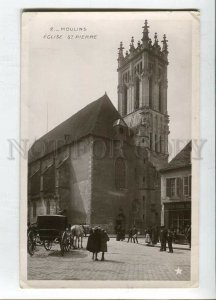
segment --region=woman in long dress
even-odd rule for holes
[[[102,229],[100,235],[100,251],[102,252],[101,261],[104,261],[105,258],[104,257],[105,252],[107,252],[107,241],[109,241],[109,238],[106,231]]]
[[[99,251],[100,253],[100,233],[98,228],[95,228],[90,230],[90,234],[88,238],[87,245],[86,249],[93,254],[92,256],[92,260],[98,261],[97,255]]]

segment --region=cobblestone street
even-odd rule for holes
[[[190,253],[188,246],[174,245],[174,253],[172,254],[159,251],[159,247],[149,247],[144,245],[144,239],[139,240],[140,244],[128,243],[126,241],[118,242],[112,237],[108,243],[108,253],[105,254],[105,261],[92,261],[92,254],[85,250],[87,239],[86,237],[83,242],[84,249],[80,250],[72,250],[63,257],[61,255],[59,246],[57,243],[50,251],[46,251],[43,247],[38,246],[33,258],[28,255],[28,279],[31,280],[103,280],[181,280],[190,280]],[[101,252],[98,257],[101,258]]]

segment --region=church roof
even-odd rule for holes
[[[170,170],[187,167],[191,167],[191,149],[192,145],[191,140],[169,163],[168,166],[160,170],[162,173]]]
[[[50,131],[35,142],[30,149],[28,157],[30,163],[56,150],[62,146],[78,140],[88,135],[92,135],[100,137],[110,138],[114,138],[115,130],[113,124],[116,120],[121,118],[120,114],[116,109],[107,95],[107,93],[100,98],[96,101],[92,102],[63,122]]]

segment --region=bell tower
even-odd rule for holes
[[[169,119],[167,111],[167,90],[168,84],[167,77],[168,55],[168,45],[165,33],[162,42],[162,48],[159,44],[157,33],[154,34],[154,39],[153,44],[149,34],[149,28],[147,20],[145,20],[141,42],[139,40],[136,47],[134,45],[134,39],[132,36],[129,50],[124,53],[124,49],[122,41],[120,44],[118,55],[118,108],[119,112],[128,126],[134,131],[135,135],[134,143],[143,146],[148,150],[150,160],[155,166],[158,169],[167,163],[168,159],[168,149]]]

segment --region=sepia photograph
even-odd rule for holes
[[[21,70],[21,137],[28,151],[21,163],[21,206],[20,281],[22,287],[191,287],[198,286],[199,264],[198,250],[199,246],[199,213],[198,165],[205,142],[199,139],[199,96],[197,78],[199,74],[199,13],[195,11],[140,11],[32,12],[24,11],[22,15]]]

